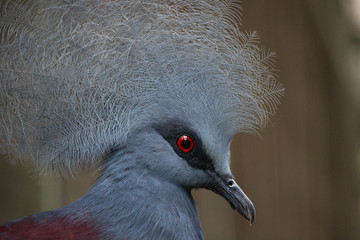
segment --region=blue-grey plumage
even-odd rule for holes
[[[80,0],[66,1],[56,0],[6,1],[0,4],[0,26],[1,30],[0,47],[0,149],[16,160],[34,163],[42,172],[76,172],[87,166],[98,166],[103,168],[101,176],[90,191],[76,202],[54,212],[77,223],[92,218],[99,227],[98,234],[104,239],[202,239],[202,232],[190,190],[194,188],[208,188],[221,195],[246,218],[252,222],[255,215],[254,206],[234,180],[230,168],[230,141],[237,132],[253,132],[265,125],[269,115],[274,112],[283,89],[274,79],[272,56],[258,47],[256,33],[244,34],[239,29],[240,3],[233,1],[173,0],[120,1]],[[54,213],[44,213],[36,217],[45,218]]]

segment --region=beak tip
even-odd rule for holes
[[[255,215],[256,215],[255,211],[255,207],[251,204],[247,209],[247,219],[248,219],[250,223],[250,227],[251,226],[255,219]]]
[[[252,217],[250,217],[249,221],[250,223],[250,227],[254,221],[254,218]]]

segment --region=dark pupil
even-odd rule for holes
[[[191,146],[191,141],[187,140],[185,140],[185,139],[181,141],[181,147],[185,149],[189,149]]]

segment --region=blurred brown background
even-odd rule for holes
[[[243,0],[243,30],[256,30],[260,35],[262,45],[276,52],[279,79],[287,89],[276,115],[259,137],[240,134],[232,142],[232,168],[239,184],[252,200],[257,210],[256,220],[251,227],[239,214],[233,211],[223,199],[212,193],[205,190],[195,190],[194,194],[199,205],[200,215],[206,239],[233,240],[243,239],[254,240],[289,240],[306,239],[333,240],[360,239],[360,107],[360,0]],[[60,177],[39,177],[29,168],[18,166],[11,166],[4,161],[0,161],[0,225],[15,218],[45,210],[57,208],[78,198],[89,188],[95,176],[85,173],[77,179],[64,179]]]

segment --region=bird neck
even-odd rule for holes
[[[106,235],[111,236],[120,236],[124,239],[203,239],[201,228],[195,204],[190,192],[190,190],[154,175],[141,160],[136,157],[130,152],[119,151],[108,161],[102,175],[90,191],[82,198],[73,205],[78,207],[79,213],[90,214],[98,219],[100,218],[106,225]]]

